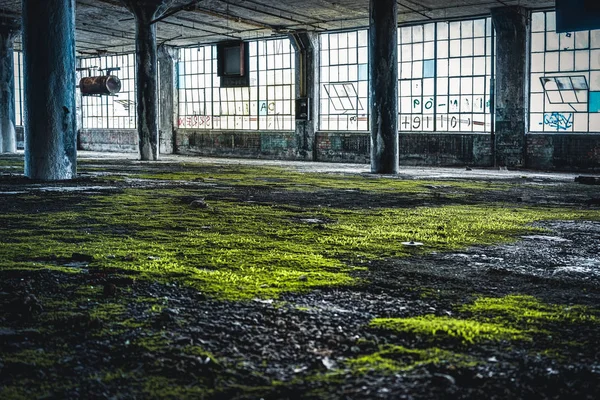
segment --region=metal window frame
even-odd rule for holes
[[[532,44],[534,33],[543,33],[543,51],[534,51],[530,45],[529,58],[529,63],[530,67],[529,74],[529,96],[527,133],[530,134],[579,134],[596,134],[599,132],[591,130],[590,121],[590,114],[589,110],[584,112],[575,110],[571,105],[574,111],[565,111],[564,113],[573,113],[573,122],[575,118],[575,114],[586,114],[586,131],[575,130],[574,122],[571,130],[555,128],[549,129],[544,122],[547,115],[552,115],[555,113],[562,113],[549,110],[546,103],[547,93],[542,83],[543,92],[533,92],[531,85],[535,75],[541,75],[539,79],[546,78],[552,78],[565,77],[567,73],[576,74],[581,74],[585,78],[587,73],[591,78],[592,71],[600,71],[591,68],[592,64],[592,52],[591,41],[591,30],[577,32],[580,34],[585,31],[588,36],[588,46],[584,49],[577,49],[575,41],[572,49],[561,49],[560,44],[560,35],[568,33],[558,33],[558,49],[554,50],[547,50],[548,33],[555,32],[548,29],[549,19],[556,11],[552,9],[544,9],[542,10],[533,10],[531,16],[532,20],[534,14],[543,14],[544,30],[535,32],[531,28],[529,34],[529,40]],[[587,70],[578,69],[575,61],[576,51],[587,51],[588,59],[588,66]],[[561,56],[566,56],[568,52],[573,52],[573,71],[560,71]],[[558,71],[547,71],[546,56],[549,52],[558,54]],[[534,55],[542,53],[542,67],[540,71],[534,72],[531,67]],[[542,94],[544,99],[542,105],[541,110],[536,109],[532,111],[533,99],[533,95]],[[542,119],[542,127],[538,130],[532,130],[532,119],[534,114],[541,115]],[[590,93],[589,82],[589,77],[586,81],[588,85],[588,102]],[[586,104],[578,100],[577,102],[569,102],[569,104]],[[548,99],[550,104],[555,104]]]
[[[250,60],[249,73],[255,76],[255,83],[248,87],[238,88],[221,88],[215,66],[216,60],[215,45],[196,46],[180,48],[177,65],[178,79],[193,76],[203,77],[196,87],[190,88],[178,86],[179,93],[178,110],[185,110],[184,114],[179,113],[179,129],[186,129],[254,131],[294,131],[294,109],[293,104],[295,100],[295,52],[289,39],[284,37],[256,40],[252,40],[250,48]],[[190,97],[190,92],[195,90],[210,91],[211,95],[209,102],[205,95],[202,101],[198,102],[199,107],[203,102],[205,111],[210,110],[210,116],[188,115],[188,104],[197,104]],[[289,113],[269,114],[263,115],[260,110],[262,103],[270,104],[278,102],[289,102]],[[209,116],[212,122],[203,126],[182,126],[182,119],[195,119]],[[289,74],[289,83],[268,82],[268,72],[282,71],[282,75]],[[205,63],[209,61],[211,70],[195,73],[185,70],[187,66],[193,63]],[[290,99],[278,98],[275,88],[281,87],[283,92],[285,87],[289,87]],[[270,56],[281,57],[281,69],[270,65],[269,60]],[[269,49],[268,42],[278,42],[278,48],[281,52]],[[189,57],[195,50],[203,56]],[[210,75],[210,87],[206,86],[206,75]],[[233,115],[227,115],[231,106],[235,110]],[[285,57],[289,57],[289,67],[285,67]],[[267,82],[262,82],[261,73],[266,75]],[[269,94],[269,88],[273,88],[273,99]],[[252,99],[252,90],[256,91],[256,99]],[[261,99],[261,90],[265,91],[265,96]],[[238,113],[238,107],[241,103],[241,113]],[[261,60],[265,66],[261,70]],[[247,104],[248,111],[244,110]],[[259,50],[259,46],[265,47]]]
[[[82,129],[136,129],[137,125],[137,96],[136,91],[137,87],[136,80],[136,62],[134,53],[117,53],[107,55],[91,57],[84,57],[78,58],[83,68],[94,66],[95,61],[100,69],[114,66],[116,65],[122,69],[117,73],[122,83],[126,82],[130,85],[130,89],[126,91],[121,91],[117,96],[126,96],[126,99],[129,103],[129,116],[114,116],[114,109],[115,98],[108,96],[95,97],[81,96],[81,106],[82,118],[81,116]],[[133,70],[133,75],[129,74]],[[80,72],[79,76],[84,76]]]

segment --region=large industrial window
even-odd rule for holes
[[[208,46],[180,49],[178,67],[179,111],[179,120],[178,124],[179,128],[238,130],[294,130],[293,108],[295,96],[295,54],[289,39],[275,39],[249,42],[249,59],[250,87],[230,88],[220,88],[220,79],[217,74],[216,46]]]
[[[555,12],[537,12],[532,15],[531,33],[530,132],[600,132],[600,30],[560,33],[555,33]]]
[[[328,33],[320,35],[320,91],[319,130],[364,131],[368,130],[368,32],[364,30],[336,33]]]
[[[14,74],[15,96],[15,122],[16,126],[23,126],[23,111],[24,101],[23,97],[24,93],[23,82],[23,54],[19,51],[14,51]]]
[[[80,68],[89,68],[89,71],[81,71],[77,77],[103,75],[107,74],[110,68],[120,68],[120,70],[111,72],[112,75],[116,75],[121,81],[121,90],[118,94],[111,96],[82,96],[82,128],[87,129],[136,129],[135,57],[132,53],[89,58],[82,58],[80,64]]]
[[[442,22],[398,28],[399,78],[399,119],[398,123],[400,131],[445,131],[468,132],[489,132],[491,128],[490,97],[492,38],[491,20],[489,18],[462,21]]]

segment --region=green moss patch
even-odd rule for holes
[[[4,356],[4,363],[18,363],[40,368],[46,368],[54,365],[63,357],[68,353],[64,352],[49,352],[42,348],[35,349],[27,349],[19,351],[15,353],[9,353]]]
[[[176,379],[160,376],[146,376],[144,380],[142,391],[145,397],[151,399],[188,399],[195,398],[202,399],[214,393],[214,390],[206,388],[205,386],[199,386],[179,383]]]
[[[561,305],[544,303],[532,296],[522,295],[510,295],[501,298],[481,297],[475,300],[474,304],[467,304],[460,307],[461,311],[470,313],[476,318],[480,320],[498,321],[501,322],[520,325],[527,324],[541,325],[545,323],[560,322],[575,324],[582,323],[598,323],[597,311],[585,306],[577,305]]]
[[[410,349],[402,346],[390,345],[383,346],[375,353],[347,360],[345,364],[353,373],[360,374],[376,373],[391,374],[401,372],[406,372],[422,366],[429,365],[463,367],[476,365],[477,361],[473,357],[436,348],[422,349]]]
[[[431,336],[444,336],[456,338],[466,343],[473,343],[477,341],[488,340],[507,340],[524,339],[527,337],[523,331],[517,329],[504,326],[500,324],[479,322],[474,320],[465,320],[448,317],[440,317],[431,315],[408,318],[377,318],[371,321],[370,326],[376,328],[384,329],[399,332],[410,332],[418,335]]]
[[[552,324],[557,323],[569,324],[598,323],[598,310],[579,305],[569,306],[544,303],[533,296],[521,295],[509,295],[501,298],[479,297],[471,304],[466,304],[459,307],[459,311],[470,316],[470,318],[457,318],[442,316],[429,315],[406,318],[378,318],[371,320],[370,327],[398,332],[406,332],[432,338],[455,338],[470,344],[483,341],[518,340],[530,340],[537,334],[550,332]]]
[[[158,180],[183,181],[193,181],[202,183],[246,187],[260,187],[285,188],[289,190],[308,191],[317,189],[336,190],[348,190],[387,193],[399,192],[406,193],[427,193],[431,191],[438,192],[445,189],[478,190],[507,190],[510,186],[506,184],[498,183],[472,182],[453,180],[438,181],[422,180],[408,180],[395,177],[386,177],[367,175],[332,173],[322,173],[300,172],[276,167],[212,166],[188,163],[184,165],[185,169],[171,172],[139,173],[130,173],[131,178]]]
[[[188,203],[192,193],[187,189],[163,189],[159,191],[127,190],[119,194],[92,196],[64,211],[36,214],[7,213],[0,216],[0,223],[8,233],[0,239],[3,251],[0,257],[0,269],[23,269],[52,268],[63,271],[79,272],[81,268],[74,264],[74,253],[90,257],[89,268],[105,268],[134,275],[138,278],[192,286],[214,297],[224,299],[272,298],[286,292],[302,292],[315,287],[349,285],[357,283],[352,271],[363,269],[367,260],[401,257],[421,252],[455,250],[474,245],[494,244],[508,241],[520,234],[542,230],[529,226],[530,222],[553,219],[599,219],[600,212],[551,208],[508,208],[501,205],[422,207],[407,209],[368,209],[352,210],[332,208],[301,209],[227,201],[207,201],[208,208],[194,208]],[[401,244],[407,241],[423,242],[424,246],[418,250]]]

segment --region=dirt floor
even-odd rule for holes
[[[0,399],[148,399],[154,398],[257,399],[518,399],[598,399],[600,389],[600,186],[574,182],[577,175],[477,169],[404,168],[397,177],[369,175],[368,166],[360,165],[169,157],[157,163],[138,162],[127,155],[82,153],[79,162],[79,176],[71,182],[34,182],[23,177],[23,155],[0,157]]]

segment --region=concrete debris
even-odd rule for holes
[[[208,204],[203,200],[205,199],[199,199],[192,201],[190,204],[191,207],[195,208],[199,208],[204,209],[208,208]]]
[[[410,241],[406,242],[401,242],[401,244],[405,246],[414,247],[423,246],[423,243],[421,242]]]
[[[575,178],[575,182],[577,183],[589,185],[600,185],[600,177],[584,176],[578,176]]]

